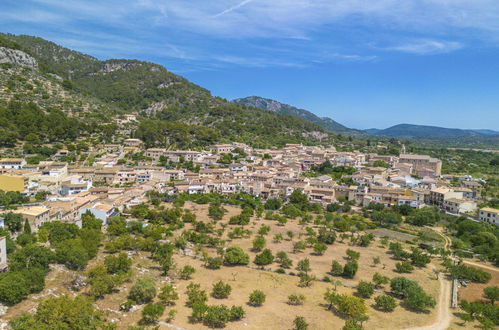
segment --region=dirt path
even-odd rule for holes
[[[485,269],[492,271],[497,272],[499,271],[499,269],[495,267],[477,263],[469,261],[463,260],[463,263],[474,266]]]
[[[450,326],[452,318],[452,314],[450,309],[451,295],[451,281],[445,279],[445,276],[440,276],[439,279],[440,287],[440,291],[438,301],[438,309],[437,320],[433,324],[425,326],[405,329],[406,330],[442,330],[446,329]],[[435,268],[433,264],[431,268]]]
[[[438,301],[437,305],[438,307],[438,312],[436,321],[432,324],[426,326],[410,328],[404,330],[442,330],[446,329],[450,326],[452,319],[452,313],[450,308],[451,302],[451,289],[452,281],[447,280],[444,275],[440,275],[439,278],[440,289]],[[435,231],[444,238],[445,242],[445,249],[448,250],[452,241],[447,236],[437,230]],[[432,270],[436,269],[434,265],[429,265]]]

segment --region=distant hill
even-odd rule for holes
[[[400,124],[384,129],[366,129],[364,132],[375,135],[391,137],[408,138],[441,138],[484,137],[499,136],[499,132],[491,130],[481,129],[463,129],[447,128],[432,126],[405,124]]]
[[[335,133],[350,135],[363,135],[362,132],[357,130],[348,128],[328,117],[320,117],[305,109],[300,109],[290,105],[281,103],[275,100],[254,96],[249,96],[249,97],[234,99],[233,103],[239,104],[271,111],[281,114],[291,115],[299,117],[321,126],[328,131]]]

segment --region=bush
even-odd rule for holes
[[[396,263],[396,271],[400,273],[409,273],[413,271],[414,269],[414,267],[408,262],[402,261],[404,262],[400,262]]]
[[[18,272],[9,272],[0,279],[0,302],[7,305],[13,305],[18,303],[26,298],[30,292],[29,288],[29,284],[25,278]]]
[[[227,265],[247,265],[249,262],[249,254],[245,253],[243,249],[237,246],[233,246],[226,249],[224,257],[224,260]]]
[[[166,305],[171,305],[175,304],[175,301],[179,299],[179,296],[173,285],[169,284],[162,287],[160,292],[158,295],[158,297],[161,302]]]
[[[230,294],[232,289],[230,285],[221,281],[219,281],[213,285],[212,294],[212,296],[218,299],[222,299],[227,298]]]
[[[355,261],[350,261],[346,263],[343,269],[343,276],[350,278],[353,278],[355,275],[358,269],[358,263]]]
[[[199,284],[191,283],[187,286],[186,294],[188,295],[187,306],[191,307],[195,305],[196,304],[200,304],[204,305],[208,299],[208,297],[205,290],[201,290]]]
[[[457,265],[450,268],[451,275],[455,278],[466,279],[478,283],[488,283],[491,278],[491,274],[482,270],[476,268],[470,267],[463,265]]]
[[[499,287],[497,286],[491,286],[493,287],[488,287],[483,290],[484,297],[490,300],[492,305],[493,304],[499,300]]]
[[[393,297],[386,295],[380,295],[375,298],[376,306],[377,309],[384,311],[389,312],[393,311],[396,307],[397,305],[395,300]]]
[[[341,276],[343,273],[343,267],[338,261],[334,260],[332,262],[331,270],[331,274],[337,276]]]
[[[129,298],[140,304],[147,303],[151,301],[156,295],[155,283],[151,279],[141,278],[136,281],[136,282],[132,287],[129,294]]]
[[[273,262],[274,258],[270,249],[264,249],[260,254],[256,255],[254,263],[261,266],[270,264]]]
[[[324,253],[327,249],[328,248],[326,244],[324,243],[319,242],[313,245],[315,246],[313,247],[314,251],[317,255],[323,255]]]
[[[380,273],[377,272],[373,275],[373,279],[372,279],[374,283],[376,288],[378,288],[385,284],[389,283],[389,278],[380,274]]]
[[[288,302],[286,302],[290,305],[301,305],[303,304],[305,300],[305,296],[301,294],[297,295],[298,294],[292,294],[288,296]]]
[[[265,202],[264,207],[267,210],[279,210],[282,205],[282,203],[280,199],[274,199],[270,198]]]
[[[404,277],[396,277],[391,279],[390,284],[391,290],[396,294],[402,297],[402,298],[406,297],[408,289],[412,287],[419,287],[419,284],[416,282],[408,279]]]
[[[433,308],[436,304],[435,300],[424,292],[423,289],[419,287],[412,287],[408,289],[406,293],[406,297],[404,301],[411,309],[418,311],[423,311],[430,307]]]
[[[293,323],[296,330],[307,330],[308,328],[308,324],[305,319],[304,317],[300,317],[298,316],[294,319]]]
[[[206,311],[202,319],[204,324],[210,327],[217,328],[221,328],[225,327],[226,323],[230,321],[231,317],[231,311],[227,306],[223,305],[217,306],[207,306]]]
[[[231,317],[231,321],[236,321],[241,319],[244,317],[245,313],[244,309],[240,306],[232,306],[230,310]]]
[[[249,299],[249,304],[253,306],[260,306],[265,302],[266,298],[266,296],[264,292],[259,290],[255,290],[250,294]]]
[[[206,265],[205,263],[206,268],[211,269],[220,269],[223,263],[223,259],[220,257],[208,257],[206,260]]]
[[[253,251],[260,251],[265,247],[266,243],[265,237],[259,236],[255,238],[252,243],[252,247]]]
[[[281,251],[276,254],[276,260],[280,265],[281,267],[286,268],[290,268],[292,265],[292,261],[284,251]]]
[[[132,264],[132,260],[128,257],[126,253],[121,253],[117,256],[110,255],[105,257],[104,263],[108,273],[114,274],[119,273],[123,274],[128,272],[129,271]]]
[[[149,324],[157,322],[158,320],[164,312],[165,308],[163,305],[159,304],[152,303],[148,303],[144,308],[142,311],[142,321],[147,324]]]
[[[355,261],[359,259],[360,257],[360,252],[355,251],[347,248],[346,253],[350,260],[354,260]]]
[[[366,298],[370,298],[374,293],[374,288],[373,284],[368,282],[362,281],[360,281],[357,287],[357,292],[361,297]]]
[[[189,265],[185,265],[180,272],[180,277],[185,280],[189,280],[191,277],[191,275],[195,273],[195,268]]]

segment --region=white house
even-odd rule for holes
[[[499,209],[491,208],[481,208],[479,212],[479,220],[484,221],[497,225],[499,225]]]
[[[0,168],[3,169],[21,169],[26,165],[26,161],[24,159],[16,158],[2,158],[4,159],[0,159]]]
[[[79,214],[80,216],[88,211],[93,214],[96,218],[101,220],[105,226],[106,224],[107,226],[108,219],[119,214],[118,211],[116,211],[114,206],[109,204],[99,203],[99,202],[89,207],[84,207],[79,210]]]

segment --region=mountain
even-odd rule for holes
[[[430,126],[406,124],[400,124],[384,129],[368,129],[363,131],[369,134],[391,137],[410,138],[453,138],[457,137],[461,138],[468,137],[481,137],[498,136],[499,132],[491,130],[474,129],[459,129]]]
[[[138,115],[139,122],[127,130],[129,135],[143,139],[148,147],[156,146],[184,148],[202,147],[213,143],[239,141],[262,147],[292,143],[327,143],[333,136],[321,126],[296,116],[245,107],[211,95],[209,91],[169,71],[161,65],[137,60],[121,59],[99,60],[91,56],[65,48],[41,38],[23,35],[0,34],[0,46],[3,50],[0,54],[0,76],[7,82],[13,80],[10,84],[14,89],[6,89],[0,107],[8,107],[9,101],[18,101],[25,104],[33,101],[42,113],[49,113],[55,104],[66,117],[78,119],[81,125],[87,124],[87,129],[100,128],[99,122],[87,121],[87,117],[95,117],[104,113],[101,123],[114,123],[121,114],[134,113]],[[10,120],[0,122],[0,132],[7,132],[15,126]],[[58,141],[63,136],[54,136],[42,139],[44,143]],[[111,132],[107,126],[104,133],[114,139],[119,138],[115,130]],[[16,128],[16,140],[23,141],[24,135]],[[92,133],[104,134],[98,130]],[[16,113],[11,109],[12,116]]]
[[[328,117],[319,117],[308,110],[300,109],[290,105],[281,103],[277,101],[256,96],[249,96],[249,97],[234,99],[232,102],[236,104],[240,104],[270,111],[281,114],[291,115],[299,117],[316,124],[319,125],[329,132],[351,135],[362,135],[362,132],[348,128]]]

